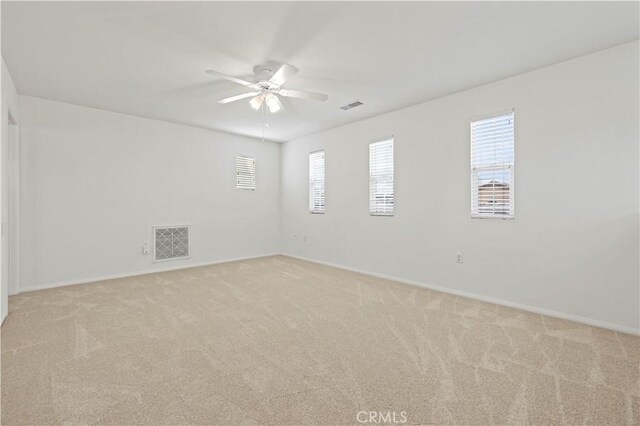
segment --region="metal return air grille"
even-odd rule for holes
[[[190,246],[189,242],[190,238],[189,226],[172,226],[168,227],[154,227],[154,260],[159,261],[186,258],[190,257]]]

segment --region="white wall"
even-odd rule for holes
[[[0,190],[2,202],[0,208],[1,221],[5,222],[7,218],[8,206],[6,202],[6,198],[8,193],[7,180],[5,177],[9,139],[9,112],[14,120],[18,121],[18,113],[17,109],[18,97],[14,84],[3,59],[1,60],[1,77],[0,82],[1,104],[0,131],[1,135],[0,144]],[[9,284],[7,270],[4,266],[8,260],[7,240],[6,234],[2,236],[0,246],[0,256],[2,259],[0,266],[0,322],[4,320],[8,312],[8,304]]]
[[[639,329],[639,216],[638,41],[505,80],[286,143],[282,149],[282,242],[286,253],[484,297],[555,312],[628,331]],[[516,220],[482,220],[470,219],[469,118],[514,107],[516,131]],[[395,135],[396,210],[395,217],[371,217],[368,213],[368,143]],[[326,214],[308,214],[308,153],[320,149],[326,149]],[[457,251],[464,255],[464,264],[455,263]]]
[[[25,96],[19,96],[21,119],[22,168],[21,255],[21,290],[61,283],[91,280],[102,277],[275,253],[279,251],[279,146],[273,143]],[[152,263],[152,255],[142,255],[143,242],[152,243],[152,225],[191,224],[192,259],[158,263]],[[257,158],[257,190],[235,190],[235,153],[251,154]]]
[[[21,290],[111,276],[274,253],[278,251],[464,293],[550,311],[625,330],[638,330],[639,288],[638,41],[516,77],[286,143],[282,145],[19,95],[22,153]],[[469,219],[469,117],[512,108],[516,109],[516,219],[512,221]],[[394,134],[396,161],[396,216],[371,218],[368,213],[368,143]],[[152,224],[192,224],[192,260],[156,264],[140,253],[143,242],[151,242]],[[327,175],[327,212],[323,215],[308,214],[308,152],[326,149]],[[258,157],[258,189],[254,192],[234,189],[234,155],[239,151]],[[2,114],[16,97],[14,88],[7,96],[3,63]],[[464,264],[454,263],[458,251],[464,255]]]

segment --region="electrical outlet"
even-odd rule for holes
[[[149,245],[148,243],[144,243],[142,249],[142,254],[144,255],[148,255],[150,251],[149,249]]]
[[[456,256],[456,262],[459,263],[463,263],[463,257],[461,253],[457,253]]]

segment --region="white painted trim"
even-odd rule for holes
[[[567,320],[588,325],[634,335],[640,335],[640,329],[593,319],[566,313],[491,297],[429,284],[413,280],[406,279],[385,274],[377,273],[334,263],[309,258],[286,253],[272,253],[260,255],[226,259],[208,262],[204,262],[172,267],[98,277],[67,281],[62,281],[19,289],[21,293],[74,285],[83,284],[114,279],[124,278],[191,268],[274,256],[280,255],[350,271],[380,278],[396,281],[401,283],[486,302],[534,313]]]
[[[142,271],[119,274],[74,280],[66,281],[61,281],[23,288],[20,289],[20,293],[36,291],[80,284],[87,284],[100,281],[132,277],[157,273],[186,269],[205,266],[255,259],[280,255],[280,252],[260,255],[225,259],[207,262],[194,263],[178,266],[172,266],[161,268]]]
[[[640,335],[640,328],[636,328],[589,318],[524,304],[472,293],[424,283],[422,282],[364,270],[350,267],[330,262],[322,261],[295,255],[285,253],[281,253],[281,255],[310,262],[324,265],[380,278],[396,281],[401,283],[459,296],[504,306],[547,316],[576,322],[596,327],[603,328],[634,335]]]
[[[7,195],[9,204],[8,215],[8,225],[6,230],[8,239],[9,283],[9,295],[17,294],[20,290],[20,203],[20,180],[21,154],[20,129],[14,117],[10,113],[9,131],[7,169],[8,175],[8,193]]]

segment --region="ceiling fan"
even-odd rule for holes
[[[213,70],[207,70],[206,73],[213,76],[223,78],[230,81],[244,86],[253,91],[250,92],[225,98],[218,101],[218,103],[224,104],[233,102],[251,97],[249,102],[252,108],[259,110],[264,104],[268,108],[269,112],[274,113],[284,109],[279,97],[280,96],[323,102],[328,100],[328,95],[324,94],[298,90],[282,88],[282,85],[299,71],[296,67],[288,64],[282,64],[275,72],[268,66],[259,66],[254,69],[256,82],[251,82]]]

